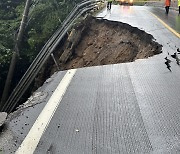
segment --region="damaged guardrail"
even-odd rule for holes
[[[13,91],[6,102],[0,110],[1,111],[7,112],[10,113],[14,108],[17,104],[20,99],[28,88],[44,64],[51,54],[53,52],[67,32],[71,27],[74,21],[84,13],[96,7],[97,2],[100,2],[100,0],[91,0],[87,1],[84,1],[76,5],[74,8],[66,18],[61,25],[61,26],[52,36],[46,43],[34,60],[26,72],[21,79],[18,84]]]

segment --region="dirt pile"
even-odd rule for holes
[[[60,66],[61,70],[91,66],[92,66],[121,63],[127,62],[131,62],[137,59],[141,59],[145,58],[161,53],[162,46],[155,42],[152,35],[148,34],[143,31],[131,26],[130,25],[118,22],[105,20],[99,20],[92,17],[86,21],[83,27],[82,23],[74,29],[72,30],[77,32],[70,35],[69,41],[70,40],[74,40],[75,44],[71,41],[69,43],[68,39],[64,46],[60,51],[60,53],[64,53],[60,58]],[[66,58],[62,57],[66,54]],[[61,60],[65,58],[65,61]]]

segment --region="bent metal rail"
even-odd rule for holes
[[[58,29],[46,43],[34,60],[15,88],[4,105],[0,111],[2,111],[10,113],[16,105],[29,86],[32,82],[50,55],[54,50],[65,35],[67,32],[71,27],[74,21],[84,13],[96,7],[97,2],[100,2],[100,0],[91,0],[87,1],[84,1],[76,5],[74,8],[66,18],[59,29]]]

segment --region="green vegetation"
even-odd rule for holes
[[[33,0],[30,11],[29,21],[24,34],[23,39],[22,45],[20,49],[20,57],[17,64],[14,78],[13,79],[13,86],[17,83],[24,73],[27,68],[49,38],[55,31],[60,25],[67,15],[72,9],[76,3],[83,1],[81,0],[73,0],[75,1],[69,0]],[[0,91],[0,96],[1,96],[8,70],[15,42],[15,37],[17,33],[20,23],[26,0],[1,0],[0,3],[0,84],[1,82]]]

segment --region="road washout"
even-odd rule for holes
[[[143,59],[158,54],[162,52],[162,46],[154,40],[153,36],[137,28],[124,23],[118,22],[99,19],[93,17],[89,17],[84,20],[75,24],[67,38],[64,38],[64,40],[54,54],[56,60],[59,66],[60,70],[64,70],[73,68],[77,68],[93,66],[112,64],[131,62],[135,61],[137,59]],[[57,66],[53,62],[53,61],[50,57],[46,64],[45,64],[36,78],[34,84],[34,90],[38,88],[57,70]],[[18,115],[23,109],[36,105],[38,103],[32,103],[32,100],[37,96],[41,98],[48,96],[45,94],[37,93],[35,92],[33,97],[32,97],[26,102],[19,107],[16,111]],[[14,113],[8,118],[10,119],[17,115]],[[2,119],[2,126],[5,120],[6,119]]]
[[[96,19],[95,17],[89,16],[84,19],[77,21],[69,33],[69,35],[65,37],[56,50],[54,54],[56,61],[59,66],[58,70],[51,57],[43,67],[35,79],[33,91],[40,87],[54,72],[61,70],[61,71],[69,69],[86,67],[104,65],[121,63],[132,62],[138,59],[142,59],[147,58],[162,52],[162,45],[156,42],[152,35],[149,34],[144,31],[125,23],[100,19]]]
[[[124,23],[113,21],[103,20],[97,19],[93,17],[90,17],[83,22],[76,24],[71,32],[70,36],[65,43],[59,50],[59,53],[64,53],[58,56],[59,60],[60,69],[63,70],[74,68],[78,68],[85,67],[101,65],[113,64],[129,62],[133,62],[137,59],[142,59],[147,58],[162,52],[162,46],[155,41],[152,35],[148,34],[145,32],[137,28]]]

